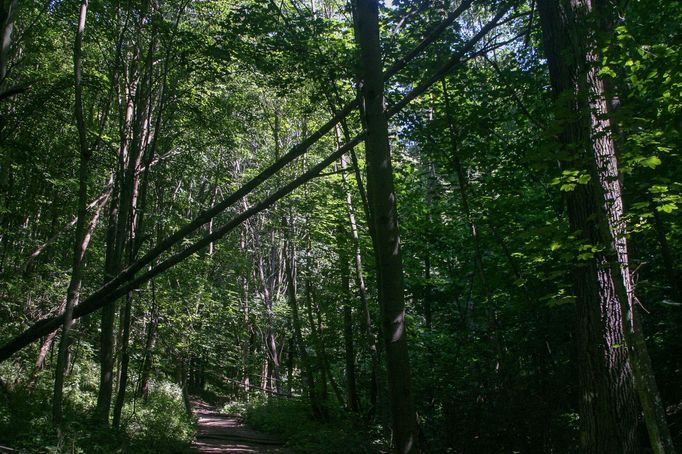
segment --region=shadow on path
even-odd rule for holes
[[[190,452],[197,453],[223,453],[238,454],[273,453],[286,454],[290,452],[283,447],[284,443],[279,439],[269,434],[256,431],[247,427],[239,420],[238,416],[221,414],[216,408],[197,398],[192,398],[191,402],[193,413],[198,417],[198,430]]]

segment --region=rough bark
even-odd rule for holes
[[[575,0],[555,2],[543,0],[538,2],[552,86],[559,112],[568,112],[567,116],[559,118],[562,127],[559,138],[571,157],[562,164],[570,168],[587,169],[590,180],[566,195],[570,227],[584,244],[598,247],[592,257],[575,268],[575,290],[577,299],[579,372],[581,392],[581,440],[583,452],[638,452],[636,394],[642,406],[652,448],[657,453],[675,452],[667,427],[664,409],[658,393],[635,306],[636,299],[630,271],[620,176],[608,112],[608,104],[603,82],[598,73],[599,55],[596,34],[609,31],[600,28],[606,23],[594,15],[597,7],[605,8],[606,4],[595,5],[591,0]]]

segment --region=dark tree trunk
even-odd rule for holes
[[[598,73],[599,57],[597,35],[610,31],[595,11],[601,8],[604,13],[609,4],[584,0],[558,1],[540,0],[538,4],[543,32],[544,43],[557,110],[562,113],[559,139],[571,158],[562,164],[572,169],[587,169],[590,180],[585,184],[580,184],[566,196],[570,226],[582,243],[599,247],[592,257],[575,267],[575,290],[577,299],[579,372],[581,391],[581,437],[583,452],[592,453],[610,452],[631,453],[640,451],[637,441],[638,410],[635,399],[638,394],[654,453],[674,452],[643,336],[634,307],[634,289],[630,273],[620,177],[603,82]]]
[[[288,340],[287,347],[287,395],[292,397],[293,391],[294,372],[295,362],[295,355],[296,345],[295,336],[291,336]],[[289,327],[291,328],[291,324]]]
[[[304,284],[305,288],[305,306],[309,329],[311,333],[315,355],[316,364],[320,375],[319,385],[320,397],[321,401],[326,403],[328,399],[328,390],[327,371],[324,362],[320,338],[320,334],[314,319],[313,308],[312,288],[309,276],[306,276]]]
[[[346,252],[346,243],[343,239],[347,236],[344,228],[340,225],[338,230],[337,237],[339,256],[339,271],[341,279],[341,293],[343,312],[344,328],[343,333],[345,349],[346,386],[347,402],[347,406],[350,411],[355,412],[359,410],[356,382],[355,357],[355,351],[353,335],[353,323],[350,284],[350,273],[349,258]]]
[[[133,296],[131,291],[126,299],[121,315],[120,321],[121,327],[121,353],[118,380],[118,389],[114,409],[112,423],[115,428],[119,427],[122,410],[125,400],[125,391],[127,386],[128,376],[128,369],[130,357],[129,352],[129,345],[131,322],[131,313]]]
[[[126,162],[130,141],[129,132],[133,118],[134,105],[130,92],[125,90],[124,111],[120,134],[120,146],[118,156],[118,163],[114,188],[114,197],[111,201],[106,239],[107,244],[105,262],[105,282],[109,281],[120,272],[123,259],[123,244],[127,236],[126,231],[128,209],[123,208],[131,203],[128,196],[130,192],[124,188],[128,181],[125,172]],[[103,423],[108,424],[113,391],[115,339],[114,332],[116,309],[116,300],[103,306],[101,320],[100,351],[100,380],[96,412],[96,417]]]
[[[88,164],[90,153],[87,142],[86,128],[83,111],[82,92],[82,55],[81,51],[88,4],[88,0],[82,0],[80,8],[79,22],[74,49],[74,59],[76,114],[76,120],[80,146],[79,193],[77,204],[78,218],[74,237],[72,272],[67,294],[55,378],[53,398],[53,420],[61,429],[62,415],[62,399],[64,379],[67,363],[70,330],[73,322],[73,310],[79,299],[81,283],[82,263],[91,235],[86,234],[86,225],[85,221],[87,200]]]
[[[350,228],[351,238],[353,243],[354,253],[354,267],[357,287],[360,300],[360,306],[363,316],[362,318],[364,331],[366,335],[366,342],[370,357],[371,373],[370,371],[369,410],[369,415],[371,419],[376,412],[377,400],[379,392],[379,364],[377,338],[373,331],[372,320],[369,307],[369,298],[364,276],[362,254],[360,244],[359,231],[354,210],[353,201],[345,172],[348,167],[345,154],[340,158],[346,201],[346,207]],[[358,181],[359,189],[363,184]],[[357,163],[354,163],[354,167],[357,171]],[[366,209],[366,215],[370,212]]]
[[[312,411],[314,417],[320,419],[324,419],[324,411],[318,399],[315,381],[311,366],[310,359],[302,335],[302,327],[297,296],[296,276],[295,267],[295,251],[293,245],[289,240],[287,243],[287,253],[285,259],[285,268],[287,283],[287,294],[292,313],[292,318],[295,340],[301,362],[302,371],[306,381],[306,388]],[[293,229],[293,225],[289,225],[289,229]]]
[[[10,55],[11,39],[13,31],[16,14],[17,4],[17,0],[4,0],[2,3],[2,9],[0,12],[0,25],[2,28],[2,34],[0,44],[0,86],[1,88],[6,78]]]
[[[319,344],[319,353],[321,360],[321,366],[324,373],[328,379],[338,403],[342,406],[345,406],[344,401],[343,394],[331,370],[329,359],[326,349],[325,340],[324,329],[322,321],[322,309],[319,303],[313,298],[309,303],[314,303],[315,313],[317,324],[317,329]]]
[[[113,373],[115,344],[114,331],[114,323],[116,308],[115,302],[111,302],[102,308],[99,358],[100,362],[100,379],[97,403],[95,412],[96,418],[101,422],[108,425],[113,386]],[[115,251],[116,228],[119,198],[116,192],[111,202],[106,237],[105,268],[104,266],[105,281],[109,281],[117,272],[114,255]]]
[[[151,374],[153,359],[153,353],[156,341],[156,334],[158,322],[158,312],[156,300],[155,280],[151,280],[152,296],[152,306],[149,320],[147,324],[147,329],[143,360],[141,368],[139,383],[137,389],[137,395],[146,399],[149,394],[149,382]]]
[[[373,221],[377,247],[375,251],[388,373],[389,394],[393,431],[393,443],[395,451],[401,453],[419,453],[416,416],[410,384],[410,368],[407,347],[404,300],[404,287],[399,232],[388,135],[388,125],[384,110],[384,85],[378,23],[378,5],[376,0],[356,0],[357,10],[357,39],[360,48],[362,72],[365,119],[367,127],[367,135],[365,142],[367,165],[368,198]]]

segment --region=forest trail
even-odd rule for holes
[[[222,414],[214,407],[195,397],[191,402],[193,412],[198,417],[198,430],[190,452],[197,453],[209,453],[216,454],[220,453],[241,454],[272,453],[286,454],[290,452],[283,447],[283,442],[272,435],[256,431],[249,428],[240,421],[238,416]]]

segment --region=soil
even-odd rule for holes
[[[269,453],[288,454],[291,452],[284,448],[284,442],[275,436],[254,430],[248,427],[243,423],[238,415],[228,415],[220,413],[216,408],[199,399],[192,399],[191,403],[193,411],[198,419],[198,430],[192,448],[192,453],[215,453],[245,454]]]

